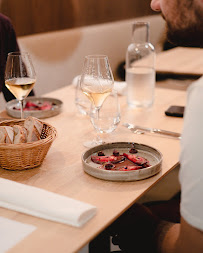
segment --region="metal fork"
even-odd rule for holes
[[[135,125],[128,123],[124,123],[123,126],[127,127],[129,129],[134,133],[136,133],[140,134],[145,132],[149,132],[151,133],[164,135],[177,138],[180,139],[181,139],[181,134],[179,133],[174,132],[161,129],[155,128],[144,127],[136,125]]]

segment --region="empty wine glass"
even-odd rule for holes
[[[99,115],[100,109],[103,103],[107,97],[108,97],[112,90],[114,85],[114,80],[113,76],[108,59],[109,58],[105,55],[90,55],[85,57],[83,68],[80,80],[80,85],[83,92],[88,98],[91,102],[92,112],[93,110],[98,119]],[[95,146],[95,141],[94,144]]]
[[[6,86],[9,90],[18,100],[20,104],[21,112],[21,119],[25,118],[24,117],[23,110],[23,102],[33,88],[36,81],[36,76],[34,68],[30,57],[28,53],[26,52],[12,52],[8,54],[5,73],[5,84]]]
[[[91,107],[90,114],[90,119],[93,126],[97,133],[97,136],[95,140],[90,142],[86,142],[83,144],[87,147],[91,147],[104,143],[104,142],[100,136],[100,134],[109,134],[113,132],[117,127],[120,122],[120,106],[119,104],[117,92],[113,90],[105,100],[100,108],[99,113],[99,115],[93,106]]]

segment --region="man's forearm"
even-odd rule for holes
[[[170,222],[162,221],[161,221],[157,229],[156,236],[157,245],[158,251],[160,253],[175,253],[177,252],[176,248],[179,235],[180,228],[180,224],[175,224]]]
[[[163,221],[162,220],[158,226],[158,228],[156,234],[157,248],[160,250],[157,252],[164,253],[189,253],[193,252],[198,253],[202,253],[203,251],[203,231],[201,231],[187,223],[182,217],[181,219],[181,223],[179,224],[175,224]]]

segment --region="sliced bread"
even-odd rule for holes
[[[36,119],[38,118],[32,117],[31,116],[27,118],[24,123],[24,126],[27,130],[27,142],[33,142],[41,139],[40,138],[42,131],[43,127],[43,123],[40,120]]]
[[[5,130],[3,126],[0,126],[0,143],[6,143],[6,135]]]
[[[26,143],[27,141],[27,129],[25,127],[18,125],[14,125],[13,127],[14,135],[14,139],[13,143],[15,144],[20,143]]]
[[[1,131],[0,138],[0,143],[11,143],[9,144],[13,143],[14,136],[14,132],[12,127],[8,126],[0,126],[0,133]]]

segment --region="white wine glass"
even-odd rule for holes
[[[109,63],[108,56],[104,55],[89,55],[85,57],[83,68],[80,80],[80,85],[83,92],[88,98],[91,102],[92,109],[90,110],[94,110],[94,112],[97,118],[99,118],[99,112],[102,105],[106,98],[108,97],[112,90],[114,85],[114,80],[110,65]],[[95,146],[95,141],[94,144]]]
[[[105,134],[108,141],[110,139],[108,134],[111,134],[117,127],[120,122],[121,115],[120,114],[120,106],[118,98],[117,92],[113,90],[105,100],[100,108],[99,115],[97,113],[95,109],[91,107],[90,114],[90,119],[93,126],[97,133],[97,137],[95,141],[93,142],[87,142],[86,141],[85,146],[90,147],[92,147],[99,144],[105,143],[105,141],[101,136]]]
[[[5,74],[5,84],[6,86],[12,94],[16,97],[20,104],[21,114],[21,119],[25,118],[24,117],[23,108],[23,102],[33,88],[35,84],[36,80],[36,76],[35,72],[30,56],[27,52],[12,52],[8,54],[7,59]]]
[[[110,93],[112,90],[114,85],[114,81],[113,76],[107,56],[105,55],[90,55],[85,57],[83,68],[80,81],[81,88],[83,92],[89,99],[95,108],[95,109],[99,110],[102,104],[105,99]]]

